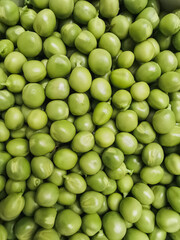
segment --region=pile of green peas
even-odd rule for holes
[[[180,18],[179,1],[169,1],[170,7],[165,0],[165,8],[172,12],[164,11],[158,0],[19,0],[0,0],[0,240],[108,240],[180,240]]]

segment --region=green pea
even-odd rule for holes
[[[1,192],[4,190],[6,183],[7,185],[5,177],[2,175],[0,175],[0,192]]]
[[[159,185],[155,185],[157,186],[154,186],[151,188],[154,194],[154,199],[152,203],[152,206],[156,208],[157,209],[159,209],[166,206],[167,202],[166,197],[166,191],[167,191],[165,186]]]
[[[26,83],[26,81],[24,77],[20,75],[16,74],[12,74],[7,78],[6,85],[7,89],[11,92],[16,93],[18,93],[22,91]]]
[[[59,194],[58,203],[62,205],[69,206],[75,203],[76,199],[76,195],[73,193],[68,191],[63,187],[62,186],[59,190]]]
[[[96,74],[100,76],[102,76],[109,72],[111,68],[112,64],[112,60],[111,56],[108,51],[104,50],[106,49],[97,48],[93,50],[92,50],[89,55],[88,59],[88,63],[91,71]]]
[[[13,108],[10,108],[6,111],[5,116],[5,124],[7,128],[11,130],[15,130],[19,129],[23,126],[24,122],[24,117],[21,111],[16,107],[11,107]]]
[[[76,173],[69,173],[69,174],[64,176],[65,180],[64,181],[64,185],[67,190],[72,193],[76,194],[80,194],[84,192],[85,192],[87,186],[86,182],[82,176]]]
[[[149,95],[150,93],[150,89],[147,83],[145,82],[138,82],[134,84],[133,84],[130,89],[130,92],[132,96],[135,101],[142,101],[146,99]]]
[[[24,196],[23,198],[22,193],[13,193],[11,194],[10,194],[2,200],[1,199],[0,206],[0,216],[2,220],[6,221],[10,221],[15,219],[19,216],[22,211],[24,207],[25,203]]]
[[[99,127],[101,128],[97,129],[94,136],[95,136],[95,140],[97,144],[101,147],[106,148],[110,146],[114,143],[115,139],[115,136],[113,132],[109,128],[105,127]]]
[[[179,126],[176,126],[172,128],[172,129],[169,133],[165,134],[159,136],[159,141],[162,146],[171,147],[175,146],[179,144],[179,140],[180,128]]]
[[[51,175],[48,177],[48,181],[55,184],[55,185],[60,186],[63,184],[64,179],[63,177],[66,173],[66,171],[64,170],[62,170],[58,168],[54,167]]]
[[[36,190],[39,185],[43,182],[43,180],[38,178],[33,175],[30,175],[30,176],[27,181],[27,185],[30,190]]]
[[[25,9],[23,9],[20,15],[20,22],[24,29],[29,30],[33,30],[33,23],[35,19],[37,14],[33,9],[27,8]]]
[[[105,190],[108,184],[108,178],[105,172],[100,170],[100,171],[95,174],[91,176],[86,177],[86,181],[88,186],[92,188],[90,189],[97,191],[97,192],[101,192]]]
[[[143,164],[140,157],[137,155],[129,155],[125,157],[125,163],[128,169],[133,171],[133,173],[139,173],[143,165]]]
[[[155,37],[159,44],[160,48],[161,51],[166,50],[168,49],[171,43],[172,37],[170,36],[166,36],[164,35],[159,31],[158,30],[155,36]]]
[[[151,91],[147,100],[149,105],[153,108],[157,110],[163,109],[167,107],[169,103],[169,98],[167,94],[162,91],[158,89],[155,89],[151,90]]]
[[[111,118],[113,110],[111,105],[107,102],[101,102],[97,104],[93,112],[92,119],[94,124],[98,125],[102,125],[106,123]]]
[[[121,132],[116,135],[116,139],[115,142],[117,146],[124,154],[129,155],[130,155],[134,153],[136,149],[138,144],[136,139],[131,133],[125,132]]]
[[[29,140],[32,135],[36,133],[48,133],[49,135],[49,128],[50,127],[46,126],[43,128],[38,130],[34,130],[29,127],[27,127],[26,132],[26,136],[28,139]]]
[[[180,171],[180,157],[179,155],[175,153],[172,153],[168,155],[165,158],[165,165],[168,171],[169,172],[174,175],[179,175]]]
[[[158,226],[165,231],[169,233],[177,232],[179,230],[180,222],[180,217],[178,213],[170,209],[166,208],[162,208],[157,212],[156,217],[156,221]]]
[[[133,184],[133,180],[132,177],[128,174],[125,175],[125,176],[117,181],[117,187],[120,192],[121,193],[122,193],[124,197],[127,196],[127,195],[130,191],[133,186],[134,182]]]
[[[5,189],[7,194],[16,193],[24,193],[24,192],[26,188],[26,182],[24,181],[16,181],[9,179],[8,179],[6,183]]]
[[[87,64],[88,60],[87,55],[83,54],[78,51],[76,51],[70,56],[70,60],[71,64],[73,70],[75,67],[81,65],[79,66],[86,67],[87,69],[88,65],[88,62]]]
[[[35,108],[40,107],[43,103],[45,99],[45,95],[43,87],[40,84],[36,83],[29,83],[23,88],[22,95],[23,101],[26,106],[30,108]]]
[[[14,47],[13,43],[9,40],[8,39],[4,39],[0,41],[0,55],[3,59],[4,58],[10,53],[13,52],[14,48]]]
[[[163,230],[159,228],[156,226],[155,226],[153,231],[149,234],[149,239],[152,240],[165,240],[166,238],[167,233]]]
[[[14,2],[2,0],[0,4],[0,7],[3,14],[1,15],[0,20],[3,23],[9,26],[12,26],[17,24],[19,20],[19,10],[17,6]]]
[[[156,57],[160,52],[160,47],[158,41],[154,38],[149,38],[148,41],[150,41],[154,47],[154,57]]]
[[[101,228],[102,224],[101,219],[97,213],[92,213],[94,214],[86,214],[82,219],[82,228],[83,232],[89,236],[92,236],[96,234]]]
[[[171,108],[175,115],[176,121],[177,122],[179,123],[180,121],[180,115],[179,114],[180,110],[179,112],[180,101],[171,101],[170,104],[171,104]]]
[[[55,121],[60,120],[67,119],[67,118],[69,114],[69,109],[67,104],[66,103],[66,102],[59,100],[53,100],[55,101],[50,101],[46,106],[46,113],[49,119]]]
[[[56,54],[50,57],[47,63],[47,72],[50,78],[60,78],[64,77],[68,74],[69,74],[71,69],[71,65],[70,61],[67,57],[67,56],[60,54]]]
[[[69,95],[70,89],[69,85],[67,80],[63,78],[56,78],[51,80],[50,80],[47,85],[45,90],[46,92],[46,96],[50,99],[64,99]]]
[[[100,156],[94,151],[90,151],[82,155],[80,159],[79,158],[79,163],[80,167],[84,174],[91,175],[95,176],[93,175],[99,172],[98,171],[101,169],[102,164]]]
[[[53,229],[43,229],[43,228],[39,230],[35,233],[33,240],[46,240],[50,239],[55,240],[59,240],[59,236],[57,232]]]
[[[4,121],[1,120],[0,123],[0,142],[4,142],[8,140],[10,136],[10,134],[9,130],[6,126]]]
[[[71,93],[73,94],[69,95],[68,99],[68,103],[69,109],[72,114],[76,116],[80,116],[86,114],[88,112],[90,105],[89,99],[87,95],[88,94],[82,93]]]
[[[172,93],[179,90],[180,86],[180,76],[178,72],[174,72],[170,71],[171,72],[167,72],[162,75],[161,76],[159,79],[158,84],[160,89],[165,92],[170,93]]]
[[[100,14],[105,18],[110,18],[115,17],[118,13],[120,7],[119,5],[119,1],[117,0],[113,0],[110,4],[108,0],[100,0],[99,5]]]
[[[173,14],[174,13],[170,13],[166,15],[161,19],[159,26],[159,29],[163,35],[168,36],[169,36],[173,35],[179,31],[180,27],[180,21],[177,15]]]
[[[93,191],[87,191],[83,193],[80,197],[80,205],[83,211],[88,214],[92,214],[97,212],[102,207],[103,201],[103,195],[101,193]]]
[[[118,130],[114,121],[115,120],[110,119],[110,120],[101,126],[109,128],[112,132],[113,131],[114,134],[117,134],[118,132]]]
[[[4,174],[6,169],[6,165],[9,160],[11,159],[11,155],[8,153],[4,151],[0,151],[0,174]]]
[[[154,200],[154,194],[150,187],[147,184],[138,182],[139,183],[136,183],[133,187],[131,191],[133,196],[142,204],[144,205],[148,205],[152,204],[152,203]]]
[[[176,212],[180,213],[179,202],[180,188],[176,186],[171,186],[173,187],[168,188],[167,193],[167,199],[170,205]]]
[[[86,114],[81,116],[80,116],[75,119],[74,124],[76,128],[77,131],[88,131],[93,132],[95,128],[95,126],[92,120],[92,115],[89,113]]]
[[[59,54],[66,55],[66,48],[63,42],[60,38],[53,36],[51,36],[47,38],[46,39],[43,44],[43,48],[44,54],[45,54],[47,58],[49,58],[55,54]]]
[[[36,133],[30,137],[29,144],[30,149],[31,153],[35,156],[39,156],[44,155],[52,151],[55,147],[55,143],[51,137],[51,136],[45,133]]]
[[[119,168],[117,167],[121,167],[120,166],[124,160],[124,155],[122,151],[117,148],[113,147],[111,147],[107,148],[103,153],[102,156],[102,160],[105,166],[113,170]]]
[[[138,4],[135,2],[131,0],[125,0],[124,3],[125,6],[129,12],[133,14],[137,14],[143,10],[146,6],[148,1],[146,0],[140,0]]]
[[[116,91],[113,95],[112,100],[114,106],[119,109],[126,110],[128,109],[131,103],[132,99],[131,94],[126,90],[120,90]]]
[[[179,36],[180,36],[179,31],[175,34],[174,35],[172,39],[172,43],[176,50],[179,51],[180,47]]]
[[[94,36],[91,32],[87,30],[84,30],[79,33],[79,34],[76,38],[74,44],[75,42],[75,46],[77,49],[78,50],[84,54],[89,54],[92,50],[96,48],[97,44],[96,38]]]
[[[80,229],[82,222],[82,221],[79,215],[74,212],[73,211],[69,209],[64,209],[66,210],[63,210],[59,213],[58,214],[56,218],[55,227],[59,233],[65,236],[70,236],[74,234]]]
[[[82,233],[76,233],[70,237],[69,240],[90,240],[90,239],[86,234]]]
[[[64,148],[57,150],[54,155],[53,157],[53,161],[55,165],[59,168],[63,170],[69,170],[73,168],[77,162],[78,159],[77,154],[70,149],[69,149]],[[68,158],[68,162],[67,160]]]
[[[134,82],[134,78],[130,71],[124,68],[120,68],[120,69],[113,70],[110,77],[112,85],[117,88],[119,89],[123,88],[121,89],[126,89],[132,86],[135,81]]]
[[[107,199],[108,206],[110,209],[110,210],[114,211],[118,211],[120,202],[122,199],[122,195],[119,193],[116,192],[112,193],[112,194],[108,196],[108,201]]]
[[[133,131],[137,126],[138,122],[138,118],[136,112],[135,112],[131,110],[127,110],[122,112],[121,113],[120,111],[116,117],[116,125],[117,127],[120,131],[129,132]]]
[[[131,67],[134,62],[134,53],[130,51],[125,51],[119,54],[121,55],[118,56],[117,63],[118,67],[123,68],[127,68],[127,69]]]
[[[159,65],[161,68],[162,73],[163,73],[176,70],[178,62],[177,63],[177,59],[174,53],[168,50],[165,50],[161,52],[156,56],[155,60]],[[165,61],[168,64],[164,64]]]
[[[106,187],[104,191],[102,193],[105,195],[109,195],[115,192],[117,188],[117,184],[116,181],[110,178],[108,178],[108,182]],[[107,204],[107,201],[106,202]]]
[[[164,109],[156,111],[154,115],[153,114],[152,123],[154,128],[156,132],[160,133],[161,134],[165,134],[169,132],[175,125],[175,116],[173,112],[173,111],[167,109]]]
[[[147,240],[149,239],[147,235],[148,234],[146,234],[139,230],[135,228],[132,228],[128,229],[126,234],[124,240],[131,240],[133,238],[135,240],[141,239],[142,240]]]
[[[135,226],[141,231],[145,233],[150,233],[154,230],[155,222],[155,216],[153,212],[151,210],[147,209],[143,209],[142,212],[140,219],[135,223]]]
[[[23,210],[24,215],[29,217],[34,215],[34,213],[36,210],[37,208],[38,210],[39,206],[36,202],[35,199],[35,192],[33,191],[29,191],[24,194],[25,204]]]
[[[62,0],[64,1],[60,0],[56,1],[57,0],[49,0],[49,7],[55,14],[57,18],[61,19],[65,19],[69,17],[72,13],[74,8],[74,1],[72,0]]]
[[[131,22],[129,22],[127,17],[122,15],[119,15],[112,18],[110,25],[110,31],[115,34],[118,38],[122,40],[122,39],[126,39],[126,38],[128,34],[130,23]]]
[[[138,62],[145,63],[150,62],[153,58],[155,54],[155,49],[153,45],[150,41],[146,40],[147,41],[144,41],[140,43],[135,46],[134,51],[135,58]]]
[[[164,173],[162,180],[161,178],[160,184],[166,185],[171,184],[174,179],[174,175],[173,175],[170,173],[168,171],[165,167],[163,167]]]
[[[6,240],[8,236],[8,233],[5,227],[1,224],[0,225],[0,236],[2,240]]]
[[[104,101],[104,102],[108,100],[111,96],[112,91],[111,88],[111,87],[108,81],[102,78],[97,78],[93,80],[91,85],[90,92],[92,97],[100,101]]]
[[[30,128],[35,129],[33,130],[37,130],[41,129],[46,126],[48,120],[47,116],[45,112],[39,109],[34,109],[36,110],[32,110],[29,114],[27,118],[27,122]]]
[[[36,210],[34,215],[34,219],[35,223],[42,227],[46,229],[51,229],[54,225],[57,212],[55,208],[40,208]]]
[[[33,218],[29,217],[24,217],[22,218],[16,222],[15,226],[14,227],[15,236],[20,239],[31,239],[34,235],[38,227],[36,223],[34,222]]]
[[[6,86],[6,82],[8,77],[4,70],[1,68],[0,69],[1,78],[0,81],[0,91],[2,89]]]
[[[145,63],[140,66],[137,70],[135,76],[136,81],[143,81],[149,84],[149,83],[153,83],[154,82],[159,78],[161,74],[161,70],[160,66],[156,63],[152,61]]]
[[[140,173],[140,176],[141,178],[145,183],[153,185],[158,183],[160,182],[162,178],[164,173],[163,168],[159,166],[151,167],[145,166],[147,167],[143,167]],[[152,179],[152,173],[154,177]]]
[[[97,16],[95,17],[90,19],[87,26],[88,30],[89,31],[94,35],[96,39],[98,39],[104,34],[106,26],[105,27],[105,22],[100,18]]]
[[[14,45],[17,45],[17,40],[21,34],[25,32],[25,30],[22,26],[18,25],[14,25],[16,26],[9,27],[6,32],[6,38],[10,40]]]
[[[11,140],[7,143],[6,148],[9,154],[10,153],[12,156],[17,157],[22,157],[27,156],[29,152],[29,148],[28,141],[26,139],[20,138],[16,138],[18,139],[13,139]]]
[[[155,139],[156,138],[156,134],[152,127],[150,123],[146,121],[142,121],[135,129],[133,132],[133,134],[136,138],[138,141],[139,142],[144,144],[148,144],[152,143]]]
[[[4,61],[5,68],[9,71],[7,72],[14,73],[20,73],[22,69],[23,65],[27,60],[25,56],[22,53],[14,51],[14,52],[9,53],[6,57]]]
[[[170,236],[172,240],[178,240],[178,239],[180,235],[180,230],[174,233],[170,233]]]

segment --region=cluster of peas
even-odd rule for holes
[[[23,8],[19,7],[11,0],[0,0],[0,117],[0,239],[37,240],[109,240],[165,240],[167,236],[174,240],[180,240],[180,86],[180,10],[173,13],[161,12],[158,0],[98,0],[85,1],[81,0],[29,0]]]

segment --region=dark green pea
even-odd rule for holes
[[[175,116],[173,112],[173,111],[167,109],[164,109],[156,111],[154,115],[153,116],[152,120],[152,124],[156,132],[160,133],[161,134],[165,134],[169,132],[175,125]]]
[[[142,152],[142,160],[146,165],[151,167],[158,166],[163,162],[164,158],[164,152],[160,144],[153,142],[145,146]]]
[[[88,62],[87,64],[88,60],[87,55],[85,55],[77,51],[76,51],[70,56],[70,60],[72,68],[73,69],[77,66],[88,67]]]
[[[95,138],[96,143],[101,147],[105,148],[109,147],[113,144],[115,140],[115,136],[113,132],[113,131],[106,127],[101,127],[97,129],[94,136]]]
[[[86,234],[82,233],[76,233],[70,237],[69,240],[90,240],[90,239]]]
[[[133,132],[133,134],[136,138],[138,141],[139,142],[144,144],[148,144],[154,141],[156,137],[156,134],[152,127],[150,123],[146,121],[142,121],[136,128]]]
[[[180,236],[180,229],[179,231],[172,233],[169,234],[172,240],[178,240]]]
[[[113,0],[111,3],[107,0],[100,0],[99,5],[100,14],[105,18],[110,18],[114,17],[118,14],[120,6],[119,5],[119,1],[117,0]]]
[[[160,77],[158,82],[159,88],[163,91],[167,93],[172,93],[179,90],[180,88],[180,74],[178,72],[174,72],[170,71],[171,72],[167,72],[161,75],[161,77]]]
[[[122,163],[124,160],[124,156],[123,152],[119,149],[114,147],[110,147],[104,151],[102,155],[102,160],[105,166],[113,170],[119,168]]]
[[[111,76],[110,77],[112,85],[119,89],[126,89],[133,85],[135,81],[134,82],[134,78],[130,71],[124,68],[121,68],[114,70],[111,72]]]
[[[132,134],[125,132],[121,132],[116,135],[116,141],[115,141],[117,146],[124,154],[129,155],[133,154],[135,151],[137,147],[138,143],[136,139]]]
[[[29,30],[33,30],[33,23],[35,19],[37,14],[34,10],[29,8],[24,8],[26,9],[23,9],[20,15],[20,19],[21,25],[25,28],[23,29]]]
[[[43,103],[45,99],[45,95],[43,87],[40,84],[36,83],[28,83],[24,88],[22,92],[22,96],[24,104],[28,107],[31,108],[35,108],[40,107]]]
[[[2,142],[0,142],[0,152],[5,150],[5,144]]]
[[[105,49],[106,50],[110,53],[112,57],[116,57],[120,49],[121,45],[121,43],[118,37],[113,33],[104,33],[101,37],[98,44],[99,48]]]
[[[0,55],[3,59],[4,58],[10,53],[13,52],[14,48],[14,47],[13,43],[9,40],[8,39],[4,39],[0,41]]]
[[[149,237],[147,236],[148,235],[139,230],[135,228],[129,228],[127,231],[126,235],[125,236],[124,240],[131,240],[133,238],[134,240],[138,239],[137,240],[139,239],[144,240],[149,240]]]
[[[23,198],[22,193],[13,193],[11,194],[10,194],[2,200],[1,199],[0,206],[0,215],[1,219],[5,221],[9,221],[13,220],[19,216],[22,211],[24,207],[25,203],[24,196]]]
[[[123,219],[119,213],[114,211],[110,211],[104,215],[102,219],[103,229],[105,233],[108,238],[108,239],[113,240],[111,239],[115,240],[122,239],[124,236],[126,232],[126,228],[124,219]]]
[[[98,39],[104,34],[106,26],[105,27],[105,22],[100,18],[97,16],[96,17],[91,19],[88,23],[88,30],[94,35],[96,39]]]
[[[14,51],[14,52],[9,53],[6,57],[4,61],[5,68],[11,73],[20,73],[22,69],[23,64],[28,60],[26,58],[22,53],[18,52]]]
[[[46,57],[49,58],[55,54],[59,54],[66,55],[66,47],[63,42],[64,40],[63,41],[59,38],[55,36],[51,36],[47,38],[46,38],[44,42],[43,43],[43,51]]]
[[[175,175],[179,175],[180,171],[180,157],[179,155],[175,153],[172,153],[170,154],[165,157],[165,165],[167,169],[171,174]]]
[[[140,173],[140,176],[141,178],[145,183],[153,185],[158,183],[160,182],[162,178],[164,173],[163,168],[159,166],[151,167],[145,166],[147,167],[143,167]],[[152,177],[153,174],[153,179]]]
[[[4,142],[8,140],[10,136],[10,134],[9,130],[6,126],[4,121],[1,120],[0,123],[0,142]]]
[[[171,13],[167,14],[163,17],[161,19],[159,25],[159,29],[163,35],[168,36],[169,36],[173,35],[179,31],[180,27],[180,21],[177,15],[173,14],[174,13]]]
[[[38,210],[39,206],[36,202],[35,199],[35,192],[33,191],[29,191],[25,193],[24,196],[25,200],[25,204],[23,210],[24,215],[27,216],[33,216],[33,215],[37,208]]]
[[[108,201],[107,199],[108,207],[111,208],[109,209],[113,211],[117,211],[119,210],[119,206],[120,202],[122,199],[123,198],[121,194],[119,193],[116,192],[112,193],[112,194],[108,196]]]
[[[85,213],[92,214],[97,212],[102,207],[103,201],[103,195],[101,193],[93,191],[87,191],[81,195],[80,198],[80,205],[82,209]]]
[[[93,50],[92,50],[89,55],[88,59],[88,63],[91,71],[96,74],[100,76],[102,76],[109,72],[111,68],[112,64],[112,60],[111,56],[108,51],[107,51],[103,49],[97,48]]]
[[[175,34],[174,35],[172,39],[172,43],[176,50],[179,51],[180,49],[180,40],[179,42],[180,38],[180,34],[179,31]]]
[[[153,231],[149,234],[149,239],[152,240],[165,240],[166,238],[167,233],[163,230],[159,228],[156,226],[155,226]]]
[[[81,24],[87,25],[90,20],[96,16],[96,8],[90,3],[86,1],[79,1],[75,4],[74,8],[73,15],[75,21]],[[86,14],[83,13],[86,12]]]
[[[0,151],[0,174],[4,174],[6,169],[6,165],[7,163],[11,158],[10,154],[4,151]]]
[[[13,139],[11,140],[7,143],[6,148],[9,154],[10,153],[12,156],[17,157],[22,157],[27,156],[29,152],[29,148],[28,141],[26,139],[20,138],[16,138],[18,139]]]
[[[72,14],[74,7],[74,1],[72,0],[57,0],[59,1],[55,0],[49,0],[49,7],[55,14],[57,18],[62,19],[66,19]]]
[[[114,180],[118,180],[124,177],[126,173],[130,172],[130,173],[132,172],[127,169],[125,164],[123,163],[122,163],[119,168],[117,168],[113,170],[110,169],[106,167],[105,170],[105,171],[109,178],[113,179]]]
[[[155,186],[154,186],[151,188],[154,194],[154,199],[152,203],[152,206],[156,208],[157,209],[159,209],[166,206],[167,202],[166,195],[166,191],[167,191],[165,186],[161,185],[157,185]]]
[[[19,10],[17,6],[14,2],[10,1],[6,2],[8,1],[2,0],[0,4],[0,7],[3,14],[1,15],[0,20],[3,23],[9,26],[12,26],[17,24],[19,20]]]
[[[0,226],[0,237],[2,240],[6,240],[8,236],[8,233],[6,227],[5,229],[5,225],[4,227],[1,223]]]
[[[69,85],[67,80],[63,78],[56,78],[51,80],[50,80],[47,85],[45,90],[46,92],[46,96],[50,99],[64,99],[69,95],[70,89]]]
[[[76,194],[80,194],[84,192],[85,192],[87,186],[86,182],[83,177],[79,174],[75,173],[69,173],[69,174],[64,176],[65,180],[64,181],[64,185],[67,190],[72,193]]]
[[[54,54],[56,55],[51,56],[48,61],[47,66],[47,72],[50,78],[59,78],[64,77],[68,74],[70,73],[71,68],[71,64],[67,56],[59,54]]]
[[[56,218],[55,227],[59,233],[65,236],[70,236],[74,234],[80,229],[82,222],[81,217],[76,213],[69,209],[65,209],[58,213],[57,217]]]
[[[22,218],[16,222],[15,227],[14,225],[14,230],[15,236],[19,239],[32,239],[32,238],[34,235],[38,227],[39,226],[35,223],[33,218],[29,217],[24,217]]]
[[[171,131],[169,133],[165,134],[159,136],[159,142],[162,146],[169,147],[177,146],[180,142],[179,140],[180,132],[180,127],[178,126],[174,126],[176,127],[173,127]]]
[[[47,239],[55,240],[59,240],[59,234],[53,229],[43,229],[43,228],[39,230],[35,233],[33,240],[49,240]]]
[[[112,18],[110,25],[110,31],[115,34],[118,38],[122,40],[122,39],[126,39],[126,38],[128,34],[130,23],[131,22],[129,22],[127,17],[121,14],[121,15],[116,16]]]
[[[101,102],[97,104],[93,112],[92,119],[95,125],[102,125],[106,123],[108,121],[109,121],[112,115],[113,110],[111,105],[109,104],[111,103],[105,102]]]
[[[76,200],[76,195],[73,193],[68,191],[63,187],[62,186],[59,190],[59,194],[58,203],[62,205],[69,206],[73,204]]]
[[[96,48],[97,44],[96,38],[94,36],[91,32],[87,30],[82,30],[84,31],[81,31],[77,37],[76,36],[75,42],[74,42],[77,49],[78,50],[84,54],[89,54],[92,50]]]
[[[66,171],[64,170],[62,170],[58,168],[54,167],[52,174],[51,174],[49,178],[48,176],[48,181],[57,185],[57,186],[61,186],[62,185],[64,180],[63,176],[66,175]]]
[[[55,224],[55,220],[57,212],[58,211],[54,208],[40,208],[36,210],[34,214],[34,219],[35,223],[42,227],[46,229],[50,229],[53,228],[54,224]]]
[[[100,156],[94,151],[90,151],[87,153],[83,154],[79,160],[79,163],[80,167],[84,174],[91,175],[97,174],[99,170],[100,170],[102,165]]]
[[[136,183],[133,187],[131,191],[133,196],[143,205],[148,205],[152,204],[152,203],[154,200],[154,194],[150,187],[147,184],[143,183],[138,183],[140,182]]]
[[[160,66],[156,63],[152,61],[150,62],[148,62],[141,65],[137,70],[135,75],[136,81],[144,81],[149,84],[149,83],[153,83],[154,82],[159,78],[161,74],[161,70]]]
[[[158,226],[165,231],[169,233],[177,232],[179,230],[180,222],[180,217],[178,213],[170,209],[166,208],[162,208],[157,212],[156,217],[156,221]]]
[[[167,193],[167,199],[170,205],[176,212],[180,213],[180,209],[179,205],[180,206],[179,202],[180,200],[179,195],[180,197],[180,188],[175,186],[171,186],[173,187],[168,188]]]

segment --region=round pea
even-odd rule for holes
[[[138,145],[138,143],[136,139],[132,134],[125,132],[121,132],[116,135],[116,139],[115,141],[117,146],[124,154],[129,155],[133,154],[135,151]]]
[[[163,230],[159,228],[156,226],[155,226],[153,231],[149,234],[149,239],[152,240],[165,240],[166,238],[167,233]]]
[[[22,70],[23,65],[27,60],[26,58],[22,53],[14,51],[14,52],[9,53],[6,57],[4,61],[4,64],[5,68],[9,71],[7,72],[14,73],[20,73]]]
[[[8,2],[4,0],[2,2],[1,0],[0,6],[2,10],[3,13],[1,17],[0,18],[1,22],[9,26],[13,26],[17,24],[19,20],[19,10],[16,4],[15,3],[10,1]]]
[[[129,229],[128,229],[126,234],[124,240],[131,240],[132,238],[134,239],[149,240],[149,237],[147,236],[148,235],[139,230],[135,228],[131,228]]]
[[[177,15],[173,14],[174,13],[170,13],[166,15],[161,19],[159,26],[159,28],[162,34],[166,36],[170,36],[173,35],[179,31],[180,27],[180,20]]]
[[[89,236],[92,236],[96,234],[101,228],[102,224],[100,216],[96,213],[92,213],[94,214],[85,214],[87,215],[83,216],[82,221],[82,228],[83,232]]]
[[[88,97],[86,93],[75,93],[77,92],[70,94],[68,98],[68,103],[69,109],[72,114],[76,116],[80,116],[86,114],[88,111],[90,107],[90,102]]]
[[[55,0],[49,0],[49,7],[55,14],[57,18],[61,19],[65,19],[69,17],[72,13],[74,8],[74,1],[72,0],[57,0],[59,1]]]
[[[137,183],[133,186],[133,187],[131,191],[133,196],[142,204],[145,205],[149,205],[153,203],[154,199],[154,194],[150,187],[147,184],[143,183],[139,183],[141,182]]]
[[[36,202],[35,199],[35,193],[36,195],[35,191],[27,191],[24,195],[25,200],[25,204],[23,210],[24,215],[28,217],[33,216],[33,215],[36,210],[37,208],[38,210],[39,206]],[[28,186],[29,188],[29,185]]]
[[[167,107],[169,103],[169,96],[165,93],[159,89],[153,89],[152,91],[151,89],[149,96],[147,100],[149,105],[153,108],[157,110],[163,109]]]
[[[160,79],[159,77],[158,85],[161,90],[167,93],[172,93],[178,91],[179,91],[180,87],[180,73],[171,71],[169,72],[167,72],[161,75]]]
[[[10,136],[10,132],[8,128],[6,126],[4,122],[4,121],[1,120],[0,123],[0,142],[4,142],[8,140]]]
[[[177,212],[180,213],[180,209],[179,205],[180,206],[179,202],[180,188],[176,186],[171,186],[173,187],[168,188],[167,193],[167,199],[172,208]]]
[[[115,107],[122,110],[127,110],[129,107],[131,103],[132,99],[131,94],[130,95],[129,91],[125,90],[121,89],[123,90],[119,90],[114,93],[112,97],[112,102]]]
[[[150,89],[147,83],[145,82],[138,82],[134,84],[131,87],[130,92],[132,96],[135,101],[142,101],[146,99],[149,95],[150,93]]]
[[[137,112],[135,112],[131,110],[127,110],[125,111],[119,112],[117,116],[116,117],[116,124],[117,128],[121,131],[127,132],[131,132],[137,127],[138,123],[138,117],[136,113]]]
[[[107,102],[101,102],[97,104],[93,112],[92,119],[94,124],[97,125],[102,125],[106,123],[108,121],[109,121],[112,115],[113,111],[112,106]]]
[[[28,155],[29,151],[29,145],[27,140],[23,138],[15,138],[17,139],[13,139],[8,142],[6,146],[7,152],[11,154],[12,156],[17,157],[23,157]]]
[[[66,55],[66,47],[61,39],[55,36],[51,36],[47,38],[46,38],[44,42],[43,43],[43,51],[47,58],[49,58],[53,55],[55,54],[59,54]]]
[[[80,194],[84,192],[85,192],[87,186],[86,182],[82,176],[76,173],[69,173],[68,175],[64,176],[65,180],[64,181],[64,185],[67,190],[72,193],[76,194]]]
[[[165,158],[165,165],[168,171],[169,172],[174,175],[179,175],[180,171],[180,156],[176,153],[172,153],[168,155]]]
[[[146,40],[147,41],[144,41],[140,43],[135,46],[134,51],[135,58],[138,62],[145,63],[146,63],[152,60],[154,56],[155,52],[155,49],[153,45],[150,41]]]
[[[105,127],[100,127],[100,128],[96,130],[95,135],[95,140],[97,144],[101,147],[106,148],[110,146],[114,143],[115,139],[115,136],[113,132],[109,128]]]
[[[147,167],[143,167],[140,173],[140,176],[143,181],[148,184],[152,184],[152,185],[156,184],[160,182],[163,176],[164,172],[162,167],[160,166],[151,167],[145,166]],[[152,173],[154,177],[153,178],[152,180]]]
[[[39,230],[35,233],[34,238],[33,240],[46,240],[50,239],[55,240],[59,240],[59,236],[57,232],[58,231],[56,231],[53,229],[41,229]]]
[[[110,97],[112,92],[111,87],[108,81],[102,78],[97,78],[93,80],[90,88],[90,92],[92,97],[100,101],[104,101],[104,102],[108,100]]]
[[[130,24],[130,22],[129,22],[127,17],[122,15],[121,13],[120,15],[118,15],[112,18],[110,25],[110,31],[115,34],[118,38],[122,40],[122,39],[126,39],[126,38],[128,35],[129,28]]]
[[[133,14],[137,14],[143,10],[146,6],[148,2],[147,0],[140,0],[138,3],[138,4],[132,0],[125,0],[124,3],[124,4],[128,11],[132,13]]]
[[[14,46],[12,42],[13,41],[11,41],[8,39],[4,39],[0,41],[0,55],[3,59],[4,58],[10,53],[13,52],[14,48]]]
[[[138,141],[139,142],[144,144],[148,144],[152,143],[155,139],[156,137],[156,133],[149,122],[145,121],[142,121],[136,128],[133,132],[133,134],[136,138]]]
[[[117,63],[118,67],[123,68],[127,68],[127,69],[131,67],[134,62],[134,57],[135,59],[134,53],[130,51],[125,51],[119,54],[121,55],[118,56]]]
[[[133,76],[129,70],[124,68],[120,68],[112,71],[110,76],[111,82],[113,86],[119,89],[126,89],[130,87],[134,84],[135,80],[134,82],[134,78]]]
[[[33,30],[33,23],[35,19],[37,14],[36,11],[32,10],[34,9],[28,8],[23,10],[22,11],[20,15],[20,21],[21,25],[25,28],[23,29],[29,30]]]
[[[5,227],[1,224],[0,225],[0,236],[2,240],[6,240],[8,236],[8,233]]]
[[[95,18],[91,18],[88,23],[87,28],[88,26],[88,31],[89,31],[94,35],[96,39],[98,39],[104,34],[106,26],[104,21],[102,19],[97,16]]]

